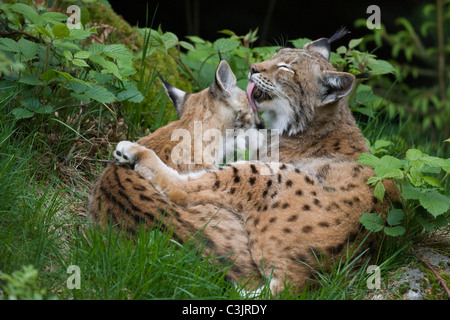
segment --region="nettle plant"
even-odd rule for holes
[[[96,28],[70,29],[66,23],[68,16],[58,12],[47,12],[44,7],[40,7],[38,12],[34,7],[21,3],[0,5],[0,23],[6,26],[2,34],[9,36],[0,38],[0,49],[3,53],[1,57],[0,64],[7,62],[12,66],[8,69],[2,68],[4,79],[0,83],[0,101],[16,119],[30,118],[39,114],[49,115],[64,108],[95,103],[99,105],[119,101],[141,102],[144,97],[133,82],[129,81],[129,77],[137,72],[133,67],[133,55],[124,45],[118,44],[107,45],[93,42],[89,38],[96,33]]]
[[[381,201],[385,201],[385,188],[382,181],[391,180],[394,184],[399,197],[399,206],[392,209],[387,215],[385,221],[382,216],[374,213],[365,213],[361,219],[361,223],[369,230],[375,232],[383,232],[389,236],[413,235],[424,231],[433,232],[438,228],[447,226],[450,218],[450,197],[448,196],[450,168],[450,158],[445,159],[428,155],[417,149],[409,149],[404,159],[399,159],[389,155],[383,155],[393,143],[389,141],[379,140],[371,147],[372,154],[361,154],[358,161],[363,164],[374,167],[375,176],[368,179],[367,184],[374,186],[374,195]],[[450,143],[450,138],[445,141]]]

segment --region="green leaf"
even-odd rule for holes
[[[41,19],[39,15],[34,8],[25,4],[21,3],[14,3],[16,4],[12,4],[9,8],[14,11],[21,14],[25,17],[29,19],[32,23],[37,24],[42,24],[43,20]]]
[[[441,186],[442,188],[442,186],[439,180],[434,177],[427,176],[423,176],[423,180],[429,184],[429,185],[440,188]]]
[[[65,72],[60,71],[52,69],[51,70],[59,74],[65,78],[66,80],[79,83],[91,87],[91,84],[88,82],[75,78],[69,74]]]
[[[358,161],[358,162],[372,167],[376,167],[380,165],[381,163],[379,158],[371,154],[363,153],[359,156]]]
[[[89,66],[84,60],[78,59],[73,59],[72,62],[74,65],[82,67],[89,67]]]
[[[71,52],[66,50],[64,50],[63,53],[64,57],[69,61],[71,61],[73,58],[73,56]]]
[[[74,58],[79,59],[85,59],[89,58],[92,53],[88,51],[79,51],[74,54]]]
[[[205,44],[206,44],[206,41],[201,38],[197,36],[186,36],[186,38],[187,38],[194,43]]]
[[[10,52],[20,52],[20,48],[17,42],[9,38],[0,38],[0,50],[2,50]]]
[[[383,202],[383,200],[385,193],[385,189],[384,184],[380,181],[375,187],[374,192],[374,196],[378,199]]]
[[[218,39],[214,42],[213,47],[216,50],[218,50],[223,53],[224,52],[228,52],[233,50],[237,48],[240,44],[241,43],[237,40],[228,38],[221,38],[219,39]]]
[[[180,41],[179,43],[181,47],[182,47],[187,50],[194,51],[195,49],[195,47],[191,44],[187,42],[183,41]]]
[[[85,95],[94,100],[104,103],[109,103],[114,102],[115,98],[114,94],[109,91],[105,88],[97,85],[93,85],[92,88],[88,89],[85,93]]]
[[[388,236],[397,237],[395,236],[400,236],[404,234],[406,230],[405,229],[403,226],[397,226],[393,227],[386,227],[385,226],[384,231]]]
[[[423,192],[422,189],[417,188],[413,187],[410,183],[406,182],[405,181],[402,185],[402,197],[408,200],[417,200],[421,197]]]
[[[365,213],[361,216],[360,221],[364,227],[370,231],[374,232],[378,232],[382,230],[384,227],[384,222],[382,218],[382,217],[377,214],[373,213]]]
[[[363,40],[362,38],[358,39],[354,39],[350,40],[349,45],[349,49],[352,49],[358,46]]]
[[[433,190],[422,194],[422,195],[419,199],[421,205],[429,212],[435,217],[436,217],[448,211],[450,207],[450,198],[446,196],[441,194],[435,190]]]
[[[133,57],[129,50],[123,45],[121,44],[113,44],[111,45],[107,45],[103,47],[103,53],[108,56],[115,59],[132,59]]]
[[[161,36],[162,42],[163,40],[164,45],[167,50],[174,47],[178,44],[178,38],[174,33],[170,32],[166,32]]]
[[[22,76],[18,82],[21,83],[22,83],[35,86],[40,84],[40,81],[38,77],[31,74],[27,74],[23,76]]]
[[[394,226],[398,225],[402,223],[405,217],[405,213],[400,209],[392,209],[389,213],[387,218],[387,222],[390,226]]]
[[[141,102],[144,98],[144,97],[141,92],[137,89],[135,85],[131,83],[127,83],[126,88],[126,89],[122,91],[118,94],[117,99],[118,101],[122,101],[127,100],[131,102],[137,103]]]
[[[380,75],[392,73],[396,74],[396,69],[388,62],[384,60],[378,59],[374,60],[376,59],[369,58],[368,60],[369,62],[368,67],[373,75]]]
[[[32,112],[23,108],[14,108],[11,112],[15,117],[18,120],[23,119],[30,118],[34,116],[34,112]]]
[[[305,44],[311,42],[311,39],[305,38],[300,38],[298,39],[289,41],[297,48],[298,48],[302,49]]]
[[[409,149],[406,153],[406,158],[412,161],[415,160],[419,160],[423,155],[423,154],[420,150],[416,149]]]
[[[35,25],[34,28],[37,31],[43,35],[51,39],[52,38],[52,34],[45,28],[39,25]]]
[[[25,60],[31,60],[35,58],[37,58],[37,56],[36,56],[39,51],[39,45],[31,41],[21,38],[18,42],[19,48],[22,55],[24,56]]]
[[[404,160],[401,160],[391,156],[387,155],[385,155],[380,159],[381,163],[381,165],[385,166],[387,168],[393,169],[397,169],[402,168],[405,162]]]
[[[31,111],[34,111],[39,108],[40,104],[39,99],[32,97],[30,98],[24,98],[26,99],[22,100],[21,105],[27,109]]]
[[[66,24],[55,24],[52,29],[53,34],[54,34],[56,39],[62,39],[66,38],[70,36],[70,30],[67,26]]]
[[[53,112],[53,107],[49,105],[43,105],[45,106],[40,106],[39,108],[35,110],[36,113],[43,114],[49,114]]]

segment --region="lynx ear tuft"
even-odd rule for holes
[[[327,60],[329,60],[330,56],[330,44],[346,35],[346,34],[350,32],[344,27],[343,27],[337,31],[329,38],[321,38],[317,40],[308,43],[304,45],[303,49],[315,52],[319,54]]]
[[[163,78],[158,72],[157,74],[158,76],[161,80],[165,89],[166,93],[172,102],[179,118],[181,118],[183,109],[184,102],[186,97],[187,93],[177,88],[170,84],[166,81]]]

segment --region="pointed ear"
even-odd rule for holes
[[[327,60],[329,60],[330,56],[330,45],[327,38],[322,38],[308,43],[304,45],[303,49],[315,52],[319,54]]]
[[[304,45],[303,49],[316,52],[320,54],[322,56],[327,60],[329,60],[330,56],[330,44],[335,41],[341,38],[350,32],[344,27],[343,27],[337,31],[329,38],[322,38],[311,42]]]
[[[179,118],[181,118],[184,103],[187,93],[173,86],[164,80],[160,74],[158,72],[158,76],[161,80],[165,89],[166,93],[172,102]]]
[[[221,60],[215,74],[215,80],[211,88],[217,92],[228,95],[231,95],[233,90],[236,86],[237,81],[235,76],[226,60]]]
[[[334,102],[350,93],[353,87],[355,80],[355,76],[349,73],[330,71],[326,71],[319,79],[319,90],[322,101],[322,106]]]

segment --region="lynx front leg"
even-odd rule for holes
[[[128,164],[134,166],[135,171],[143,175],[155,188],[159,192],[166,195],[171,201],[182,204],[186,201],[187,194],[180,185],[183,180],[182,176],[176,171],[165,165],[153,151],[138,144],[127,141],[122,141],[117,146],[114,155],[119,165],[124,165]]]

